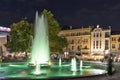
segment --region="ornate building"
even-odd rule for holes
[[[91,54],[99,54],[104,55],[110,52],[110,38],[111,32],[111,28],[105,28],[107,29],[101,28],[100,28],[98,24],[97,27],[93,29],[93,31],[91,33]]]

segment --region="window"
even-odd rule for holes
[[[101,47],[101,40],[100,42],[100,49]]]
[[[109,32],[105,32],[105,38],[110,37],[110,33]]]
[[[118,49],[119,51],[120,49],[120,43]]]
[[[78,43],[80,43],[80,39],[79,38]]]
[[[109,41],[107,40],[105,40],[105,50],[108,50],[109,46],[107,45],[109,45]]]
[[[80,46],[79,47],[78,45],[77,50],[80,51]]]
[[[118,42],[120,42],[120,36],[118,39]]]
[[[115,48],[115,44],[112,44],[112,48]]]
[[[116,41],[116,37],[112,37],[112,41]]]
[[[87,44],[84,48],[84,49],[88,49],[87,46]]]
[[[96,45],[98,48],[98,41],[96,41]]]
[[[71,44],[74,44],[74,40],[73,41],[72,39]]]
[[[102,34],[100,32],[100,37],[102,37]]]
[[[95,40],[93,43],[93,48],[95,48]]]
[[[97,33],[96,37],[100,36],[99,35],[99,33]]]
[[[71,36],[74,36],[74,33],[71,33]]]
[[[80,37],[80,32],[78,34]]]
[[[72,50],[74,50],[74,46],[72,46]]]
[[[94,32],[94,36],[95,38],[95,34]]]
[[[84,42],[87,43],[88,41],[88,39],[84,39]]]

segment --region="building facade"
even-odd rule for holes
[[[112,32],[111,35],[111,53],[113,53],[117,55],[118,54],[120,54],[120,32]]]
[[[6,55],[6,49],[5,45],[7,42],[7,35],[3,34],[0,34],[0,56],[2,56]]]
[[[86,28],[83,27],[79,29],[75,29],[63,30],[59,33],[59,36],[66,37],[68,42],[68,47],[67,48],[68,50],[67,51],[76,53],[80,53],[86,55],[90,55],[91,45],[91,33],[92,27],[90,26]]]
[[[91,54],[99,54],[104,55],[109,53],[110,51],[110,38],[111,32],[111,28],[103,29],[99,27],[99,25],[97,25],[97,27],[92,30],[91,35]]]
[[[86,55],[91,56],[95,54],[98,54],[104,56],[110,53],[116,53],[116,54],[120,53],[120,32],[116,34],[116,33],[113,34],[112,30],[111,32],[111,27],[103,28],[101,28],[98,24],[97,27],[93,28],[92,26],[86,28],[84,27],[77,29],[62,30],[59,34],[59,36],[66,37],[66,38],[68,42],[68,47],[67,47],[69,50],[69,52],[73,52],[75,53],[79,52],[83,55]]]

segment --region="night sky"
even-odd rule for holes
[[[106,27],[111,26],[112,28],[112,30],[119,30],[120,32],[120,0],[0,0],[0,26],[4,26],[9,27],[13,22],[17,22],[26,17],[27,17],[28,21],[32,22],[33,23],[35,19],[34,20],[36,10],[38,10],[40,12],[44,10],[45,9],[50,10],[54,15],[54,16],[62,26],[65,25],[76,27],[87,26],[91,25],[95,26],[98,24],[102,27]]]

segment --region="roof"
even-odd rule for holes
[[[91,26],[83,26],[85,27],[81,26],[83,27],[79,27],[67,26],[62,26],[61,29],[64,30],[69,30],[76,29],[87,28],[91,28],[89,27],[94,28]]]

